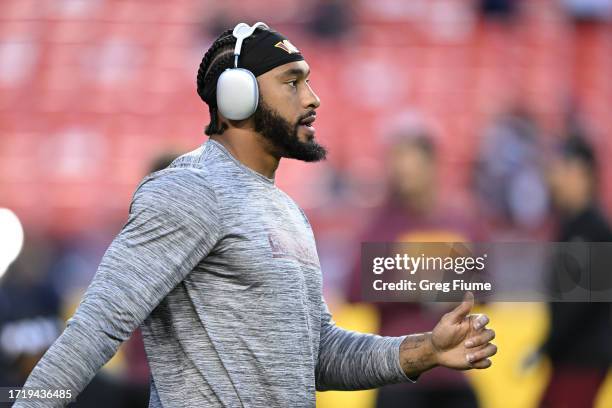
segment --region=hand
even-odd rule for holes
[[[482,369],[490,367],[492,363],[489,357],[496,355],[497,347],[489,342],[495,338],[495,331],[485,328],[489,321],[486,315],[468,315],[474,305],[474,298],[472,292],[467,292],[462,303],[453,310],[443,316],[432,332],[431,341],[435,361],[437,365],[455,369],[464,370],[473,368]]]

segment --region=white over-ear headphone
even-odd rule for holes
[[[270,28],[264,23],[258,22],[252,26],[245,23],[240,23],[236,25],[232,32],[233,36],[237,39],[234,52],[234,67],[226,69],[218,78],[216,89],[217,106],[220,113],[226,118],[232,120],[242,120],[251,116],[257,110],[259,95],[257,82],[253,73],[246,69],[242,68],[238,68],[238,59],[244,39],[252,35],[256,28],[261,27],[266,29]]]

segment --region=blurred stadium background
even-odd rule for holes
[[[324,274],[326,297],[334,310],[337,323],[345,327],[376,332],[381,322],[373,305],[348,303],[352,270],[365,230],[388,195],[388,159],[398,134],[427,132],[437,147],[435,186],[442,201],[472,220],[481,240],[552,240],[555,221],[550,209],[543,162],[556,142],[569,133],[581,133],[594,147],[600,160],[601,206],[608,216],[612,210],[612,162],[605,160],[612,152],[612,0],[409,0],[266,0],[172,0],[4,0],[0,2],[0,205],[18,216],[25,236],[20,256],[7,268],[12,249],[20,242],[19,228],[7,211],[0,214],[0,350],[0,386],[19,386],[35,362],[58,334],[96,270],[100,258],[126,218],[131,195],[141,178],[155,166],[154,162],[192,150],[206,140],[203,131],[209,112],[194,90],[197,65],[217,34],[239,21],[264,21],[287,36],[303,53],[312,69],[312,84],[322,101],[316,124],[318,137],[330,150],[329,160],[315,165],[283,161],[276,182],[305,209],[315,230]],[[480,306],[491,315],[500,351],[491,370],[466,374],[483,407],[535,407],[550,373],[547,361],[525,370],[520,363],[545,337],[548,325],[546,305],[521,303]],[[90,399],[77,406],[99,406],[110,389],[125,399],[105,406],[140,406],[148,373],[137,334],[92,382]],[[375,391],[348,393],[329,392],[318,395],[320,407],[369,407],[374,403]],[[612,376],[597,398],[597,407],[612,407]]]

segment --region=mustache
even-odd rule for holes
[[[299,116],[296,122],[297,123],[301,122],[303,120],[311,117],[315,117],[316,119],[316,111],[312,110],[306,113]]]

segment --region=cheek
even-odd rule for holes
[[[296,124],[299,116],[302,112],[300,108],[300,104],[296,102],[295,98],[287,98],[284,104],[280,106],[280,113],[286,120],[292,124]]]
[[[275,112],[292,125],[295,124],[300,114],[299,103],[296,103],[297,96],[288,95],[289,92],[285,93],[277,94],[273,97],[268,97],[264,98],[266,105],[273,109]]]
[[[283,110],[285,114],[289,115],[293,114],[296,118],[303,111],[302,106],[302,98],[300,89],[292,89],[287,85],[287,89],[283,89],[283,92],[279,93],[279,98],[278,102],[279,109]]]

